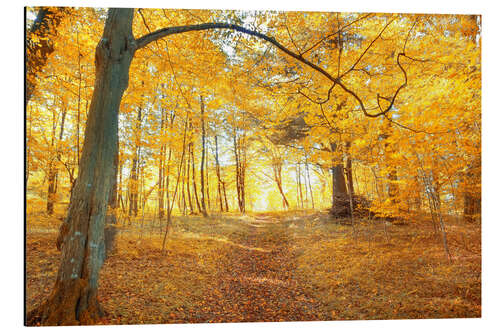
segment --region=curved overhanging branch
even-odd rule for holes
[[[356,99],[364,115],[373,118],[384,115],[391,110],[395,100],[400,91],[406,86],[407,82],[406,72],[399,62],[399,54],[398,57],[398,64],[405,76],[405,81],[396,91],[388,107],[382,108],[379,103],[380,112],[373,114],[369,113],[360,97],[343,83],[339,77],[335,77],[322,68],[308,60],[301,55],[290,50],[279,42],[273,37],[264,34],[235,24],[214,22],[194,25],[177,26],[160,29],[142,36],[136,40],[136,48],[139,49],[144,47],[150,43],[167,36],[177,34],[193,31],[198,31],[218,29],[227,29],[236,31],[265,40],[273,45],[283,52],[291,57],[313,69],[321,74],[336,85],[340,86],[344,91]]]

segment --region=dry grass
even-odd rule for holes
[[[433,234],[433,227],[425,222],[384,226],[382,221],[362,222],[357,226],[355,239],[351,226],[335,223],[324,213],[289,212],[248,215],[214,215],[207,219],[196,216],[174,218],[172,232],[168,237],[165,254],[161,252],[162,234],[152,229],[138,230],[138,225],[122,228],[117,239],[117,251],[106,261],[101,274],[99,299],[107,313],[102,324],[119,324],[267,320],[329,320],[481,317],[481,258],[480,227],[449,221],[447,228],[453,262],[447,262],[439,237]],[[27,250],[27,307],[28,311],[47,296],[55,280],[59,254],[55,247],[57,219],[30,215],[28,219]]]
[[[298,224],[296,233],[298,240],[295,245],[299,263],[297,274],[316,296],[324,304],[332,319],[381,319],[481,317],[481,276],[480,231],[477,226],[463,225],[448,225],[448,238],[454,260],[449,264],[442,247],[440,235],[434,235],[432,227],[428,224],[386,225],[386,233],[381,221],[370,223],[361,223],[356,230],[356,243],[351,226],[336,226],[316,216],[316,222],[303,220]]]

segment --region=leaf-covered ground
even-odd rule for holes
[[[481,287],[480,228],[449,222],[448,233],[453,259],[452,263],[447,262],[439,241],[429,224],[387,225],[379,221],[361,222],[354,234],[352,227],[332,222],[326,214],[289,212],[285,214],[260,214],[247,216],[227,215],[209,217],[180,217],[175,219],[173,233],[169,236],[165,253],[161,251],[161,235],[155,230],[129,227],[121,229],[117,242],[117,248],[104,265],[101,276],[99,299],[106,313],[101,324],[291,321],[366,319],[477,317],[481,315]],[[59,254],[54,245],[56,233],[54,228],[32,225],[28,217],[26,302],[28,311],[47,297],[54,282]]]

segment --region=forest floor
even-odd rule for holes
[[[448,240],[453,260],[449,263],[443,251],[439,235],[435,235],[431,224],[422,222],[399,225],[376,221],[359,221],[356,229],[332,219],[324,212],[288,212],[239,215],[214,215],[208,218],[194,216],[174,218],[173,229],[167,240],[166,251],[162,252],[162,235],[159,230],[145,229],[136,226],[123,227],[117,238],[116,249],[104,264],[100,278],[99,300],[106,313],[100,323],[106,324],[290,321],[481,317],[481,247],[479,226],[462,224],[452,219],[447,224]],[[26,242],[26,306],[28,311],[47,297],[54,283],[59,257],[55,246],[57,219],[28,216]]]

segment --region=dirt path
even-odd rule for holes
[[[258,216],[254,219],[246,221],[247,236],[235,241],[239,241],[239,246],[232,247],[222,254],[217,276],[218,283],[216,288],[206,295],[203,304],[203,308],[195,312],[202,313],[201,317],[196,321],[213,322],[244,322],[267,321],[305,321],[320,320],[321,306],[313,298],[306,294],[294,277],[295,269],[295,260],[290,244],[289,228],[281,221],[275,218],[264,216]]]
[[[304,285],[299,284],[291,229],[284,219],[265,215],[259,215],[254,217],[245,216],[233,218],[226,225],[235,230],[220,236],[220,229],[209,236],[197,238],[180,237],[170,254],[165,256],[153,244],[148,248],[146,242],[139,245],[136,239],[127,237],[121,239],[120,252],[109,258],[101,274],[100,289],[100,301],[107,314],[102,320],[103,324],[228,322],[297,321],[328,320],[321,304],[305,291]],[[54,247],[56,233],[39,233],[28,236],[28,284],[27,305],[29,310],[47,297],[53,285],[60,253]],[[205,257],[218,259],[203,261],[197,252],[196,246],[203,247]],[[183,294],[198,294],[184,298]]]

